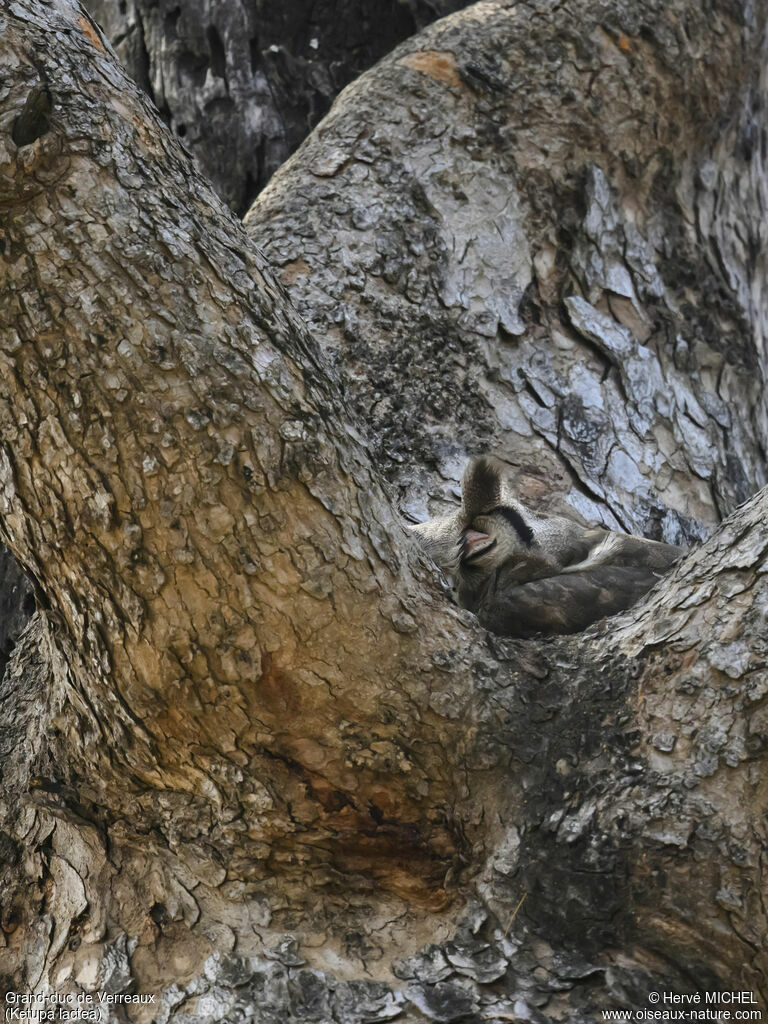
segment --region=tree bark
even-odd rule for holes
[[[0,693],[2,902],[0,973],[7,989],[154,993],[157,1005],[132,1008],[136,1018],[289,1021],[596,1019],[609,1007],[641,1008],[650,989],[748,988],[764,1001],[768,988],[764,866],[766,790],[759,773],[765,750],[766,490],[755,496],[638,608],[578,638],[514,643],[486,635],[449,601],[401,525],[374,467],[385,447],[375,406],[373,460],[343,400],[339,367],[327,363],[257,249],[201,178],[76,4],[20,1],[0,15],[0,61],[5,69],[0,141],[2,361],[0,476],[4,538],[37,581],[46,604],[14,650]],[[609,321],[610,304],[574,293],[563,306],[614,353],[615,367],[600,386],[626,389],[629,407],[650,421],[642,443],[653,449],[662,395],[640,407],[640,367],[660,366],[690,392],[668,396],[671,409],[708,386],[703,361],[674,377],[668,351]],[[720,378],[746,389],[726,434],[757,482],[762,450],[745,425],[761,421],[755,380],[763,364],[755,316],[732,334],[721,355]],[[503,26],[523,8],[483,3],[427,32],[429,48],[446,31],[455,49],[504,46]],[[695,474],[677,461],[665,492],[664,528],[692,532],[717,517]],[[761,30],[729,20],[710,19],[718,56],[745,83],[757,66]],[[466,90],[449,59],[413,43],[385,65],[424,87]],[[691,70],[702,111],[741,110],[736,98],[717,99],[706,76]],[[279,179],[294,182],[285,217],[313,199],[294,179],[314,140]],[[724,501],[736,498],[721,437],[712,450]],[[641,519],[619,487],[594,508]],[[261,209],[279,226],[278,180]],[[342,118],[352,95],[369,112],[363,81],[338,106]],[[332,119],[317,136],[336,160]],[[449,430],[430,424],[432,460]],[[536,458],[560,459],[542,431]],[[513,293],[493,279],[488,308]],[[470,448],[492,437],[478,415]],[[467,332],[476,331],[480,311],[467,308]],[[322,327],[326,305],[304,309]],[[676,441],[683,455],[693,450],[682,428]],[[461,288],[478,288],[475,265]],[[365,410],[365,384],[351,398]],[[452,280],[447,256],[437,272]]]
[[[276,168],[294,150],[326,111],[341,88],[405,37],[436,18],[465,5],[465,0],[412,0],[408,3],[372,4],[369,11],[357,1],[349,11],[341,3],[281,6],[218,0],[215,5],[144,2],[117,3],[93,0],[85,6],[110,39],[132,78],[152,97],[166,123],[184,142],[219,195],[236,211],[244,212]],[[5,611],[0,624],[0,671],[34,608],[33,589],[8,551],[0,550],[0,603]]]
[[[277,5],[258,0],[208,0],[180,5],[172,0],[129,0],[118,5],[111,0],[90,0],[84,5],[104,30],[132,77],[153,99],[167,124],[188,146],[202,170],[228,205],[242,215],[272,174],[323,117],[339,90],[400,42],[436,18],[466,6],[466,0],[389,0],[374,2],[327,0],[310,4],[284,1]]]
[[[0,678],[4,670],[11,652],[20,634],[26,626],[34,611],[35,605],[32,586],[22,572],[12,555],[7,549],[0,547]]]
[[[191,867],[217,888],[225,878],[237,890],[283,871],[337,888],[336,873],[359,870],[429,906],[443,903],[443,877],[456,855],[456,841],[445,824],[446,808],[456,800],[454,776],[466,745],[461,727],[429,693],[430,661],[463,633],[456,615],[425,594],[411,554],[305,330],[273,283],[268,267],[166,134],[136,89],[125,83],[91,25],[73,8],[53,18],[68,46],[51,54],[50,81],[99,65],[97,82],[55,94],[54,127],[29,147],[7,149],[5,165],[6,255],[3,270],[4,320],[11,326],[4,350],[2,489],[4,528],[15,553],[45,589],[57,652],[48,704],[51,749],[5,768],[9,799],[21,794],[40,770],[111,830],[157,834],[160,845],[185,846]],[[24,48],[8,109],[18,112],[39,74],[31,59],[48,26],[32,8],[6,17],[7,44]],[[445,669],[460,698],[469,687],[458,666]],[[425,640],[419,627],[432,605],[439,631]],[[453,748],[459,762],[443,762],[442,747]],[[299,848],[283,841],[301,832]]]
[[[344,91],[323,123],[274,177],[245,219],[250,235],[280,270],[282,282],[343,373],[351,401],[371,427],[377,461],[399,487],[402,503],[420,520],[428,514],[422,496],[431,493],[431,511],[442,512],[454,499],[467,453],[496,450],[509,462],[524,502],[553,502],[557,494],[586,518],[675,543],[700,540],[718,519],[766,482],[764,244],[766,202],[763,14],[743,4],[708,5],[704,18],[698,4],[486,2],[429,27]]]

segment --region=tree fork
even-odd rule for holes
[[[406,917],[405,951],[449,936],[454,923],[445,901],[473,874],[479,894],[519,942],[506,948],[502,929],[489,938],[520,977],[538,961],[515,958],[543,938],[559,951],[582,943],[586,974],[674,984],[741,981],[765,992],[764,833],[765,788],[755,770],[764,754],[765,491],[755,498],[637,609],[586,636],[548,644],[503,642],[484,635],[448,606],[401,529],[315,346],[264,262],[115,64],[97,30],[70,4],[43,9],[27,1],[0,16],[0,61],[6,70],[0,143],[3,357],[1,490],[4,535],[49,602],[13,654],[0,706],[13,727],[3,742],[4,890],[0,970],[16,983],[97,985],[88,950],[122,965],[141,990],[202,978],[208,954],[252,949],[270,929],[305,928],[318,887],[327,895],[317,913],[336,959],[367,967],[385,958],[384,946],[352,952],[337,939],[366,919],[394,934],[397,913]],[[40,53],[52,96],[46,131],[19,149],[10,136],[39,80]],[[750,797],[746,810],[732,799],[734,785]],[[619,894],[607,900],[606,884],[619,879]]]
[[[59,662],[53,667],[48,708],[58,730],[45,759],[54,786],[70,786],[106,820],[132,819],[143,829],[174,832],[178,802],[217,822],[219,857],[245,834],[253,850],[226,866],[231,875],[290,867],[297,857],[280,853],[281,837],[301,836],[309,871],[314,847],[334,871],[361,872],[430,906],[444,902],[443,879],[459,852],[445,814],[457,801],[455,765],[437,752],[465,750],[465,725],[429,708],[430,662],[466,632],[453,612],[440,608],[435,591],[377,482],[317,350],[259,253],[205,184],[134,85],[123,76],[99,34],[73,4],[51,12],[30,4],[2,16],[7,122],[16,124],[39,85],[38,61],[44,59],[53,102],[47,129],[25,146],[3,136],[4,288],[2,503],[4,537],[44,592]],[[448,672],[458,696],[466,689],[458,668]],[[437,616],[431,637],[422,629],[426,609]],[[62,33],[57,48],[45,43],[52,29]]]

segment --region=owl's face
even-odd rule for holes
[[[534,543],[533,531],[519,510],[507,504],[500,504],[474,516],[470,525],[463,530],[461,562],[463,567],[490,572],[510,560],[517,561],[525,559]]]

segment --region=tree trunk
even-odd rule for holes
[[[305,265],[324,284],[320,242],[336,253],[330,208],[342,207],[339,175],[350,174],[348,208],[366,214],[354,189],[369,175],[368,214],[384,218],[345,242],[369,275],[335,297],[340,320],[357,315],[362,345],[322,326],[332,316],[321,293],[311,302],[295,259],[282,261],[305,315],[329,337],[336,367],[321,354],[257,249],[124,76],[98,30],[69,0],[53,8],[22,0],[0,15],[0,60],[6,69],[0,139],[2,390],[0,500],[5,540],[38,583],[45,605],[14,650],[1,692],[0,850],[3,850],[0,978],[18,992],[150,993],[156,1004],[129,1008],[136,1020],[264,1021],[598,1019],[607,1007],[643,1008],[649,990],[745,988],[764,1000],[768,991],[764,873],[766,787],[761,780],[765,727],[766,490],[740,510],[638,608],[577,638],[510,643],[485,634],[467,613],[456,611],[400,524],[379,476],[376,460],[402,458],[401,486],[422,457],[449,482],[461,453],[493,440],[524,477],[513,400],[536,419],[502,372],[482,383],[479,337],[488,358],[511,344],[520,353],[540,347],[541,390],[552,351],[541,342],[549,330],[560,339],[558,373],[581,395],[616,413],[623,395],[630,423],[594,421],[626,446],[632,429],[643,444],[649,497],[658,488],[661,532],[694,535],[739,497],[727,455],[737,453],[748,485],[758,484],[764,465],[758,260],[717,315],[724,341],[690,344],[689,361],[678,366],[666,335],[610,320],[651,315],[683,334],[714,303],[706,279],[685,284],[691,313],[671,285],[663,285],[656,302],[610,288],[599,258],[615,252],[607,226],[593,248],[563,250],[595,271],[595,292],[557,296],[578,271],[553,263],[525,304],[522,260],[513,274],[484,234],[483,196],[499,196],[511,164],[499,159],[493,139],[508,139],[501,108],[517,117],[524,97],[496,78],[492,61],[512,43],[531,54],[526,88],[530,118],[542,59],[524,32],[558,18],[591,36],[593,11],[483,4],[433,27],[347,92],[336,111],[274,183],[249,225],[273,224],[275,251],[289,242],[288,220],[303,211]],[[388,110],[418,111],[408,87],[429,90],[421,100],[442,121],[438,99],[465,104],[453,119],[477,155],[476,177],[465,177],[468,158],[448,149],[433,195],[408,180],[418,211],[433,211],[434,281],[421,293],[426,325],[443,297],[446,333],[479,398],[442,424],[436,414],[416,432],[414,456],[393,446],[395,416],[349,368],[365,354],[382,381],[400,339],[413,329],[398,249],[386,227],[406,192],[386,191],[383,161],[372,152],[383,113],[367,93],[389,75]],[[691,24],[734,77],[733,93],[717,97],[713,80],[677,56],[701,122],[684,126],[703,148],[716,145],[712,123],[740,111],[761,67],[763,26],[737,20],[738,9]],[[614,468],[594,472],[589,510],[634,524],[650,524]],[[714,169],[732,183],[719,194],[712,236],[747,220],[759,174],[727,175],[729,149]],[[675,109],[661,43],[638,32],[637,75],[656,70],[659,110]],[[709,492],[685,460],[694,458],[685,415],[702,418],[716,472]],[[538,465],[580,465],[544,428],[521,436]],[[572,104],[612,80],[626,50],[622,35],[603,76],[577,71]],[[627,116],[588,123],[593,163]],[[367,119],[371,139],[340,150],[334,127]],[[372,458],[340,394],[372,417]],[[389,277],[368,265],[365,244],[395,260]],[[547,158],[564,197],[569,172],[565,152]],[[575,387],[585,337],[607,363],[583,366]],[[440,190],[470,189],[470,218]],[[513,199],[502,236],[523,238]],[[415,412],[415,372],[405,379],[406,411]],[[443,231],[472,256],[454,264]],[[514,335],[522,311],[538,308],[526,334]],[[709,237],[687,242],[706,267]],[[667,484],[658,454],[674,438]],[[651,147],[652,127],[621,129]],[[566,423],[565,400],[539,404]],[[329,187],[321,205],[305,166]],[[650,194],[640,212],[665,223]],[[743,388],[725,420],[727,389]],[[397,136],[387,165],[397,183]],[[389,349],[380,318],[391,310]],[[416,244],[414,282],[424,267]]]
[[[466,0],[409,0],[409,4],[353,4],[349,11],[340,3],[279,5],[220,0],[214,5],[199,2],[183,5],[136,0],[126,3],[92,0],[85,6],[106,33],[132,77],[153,99],[165,121],[184,142],[220,196],[236,211],[244,212],[279,164],[293,152],[326,111],[341,88],[400,41],[434,19],[466,5]],[[8,550],[0,549],[0,670],[34,609],[33,589]]]

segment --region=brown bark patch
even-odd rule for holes
[[[21,914],[18,908],[14,907],[8,907],[3,909],[0,915],[0,927],[6,935],[10,935],[17,929],[21,922],[22,918]]]
[[[401,65],[410,68],[446,84],[451,88],[459,90],[463,88],[463,84],[457,70],[456,62],[452,53],[445,51],[423,51],[407,55],[399,61]]]
[[[299,690],[288,674],[279,667],[271,653],[265,653],[262,657],[262,674],[257,686],[257,692],[263,705],[263,709],[279,718],[289,712],[293,716],[298,716],[302,703]]]
[[[282,283],[287,287],[294,283],[299,276],[303,276],[308,274],[312,271],[309,265],[302,257],[288,264],[281,269],[280,274]]]
[[[446,876],[453,863],[453,848],[447,835],[425,838],[414,826],[392,823],[380,828],[374,828],[365,833],[357,830],[337,833],[331,852],[333,866],[342,873],[364,874],[373,879],[382,888],[426,910],[439,911],[447,905],[448,898],[444,885]]]
[[[92,44],[100,51],[104,51],[103,45],[92,23],[84,16],[80,16],[77,20],[77,25]]]
[[[429,821],[424,808],[416,805],[398,776],[383,779],[378,773],[346,767],[335,744],[332,726],[300,694],[301,687],[279,663],[273,652],[262,655],[262,674],[254,690],[260,706],[255,715],[273,725],[290,719],[293,729],[311,730],[314,735],[275,735],[271,755],[283,762],[293,779],[302,785],[304,800],[291,798],[291,817],[309,831],[303,832],[305,849],[314,846],[322,863],[324,850],[335,870],[346,876],[365,876],[382,889],[396,894],[427,910],[439,910],[446,905],[445,879],[459,855],[455,839],[447,830]]]

